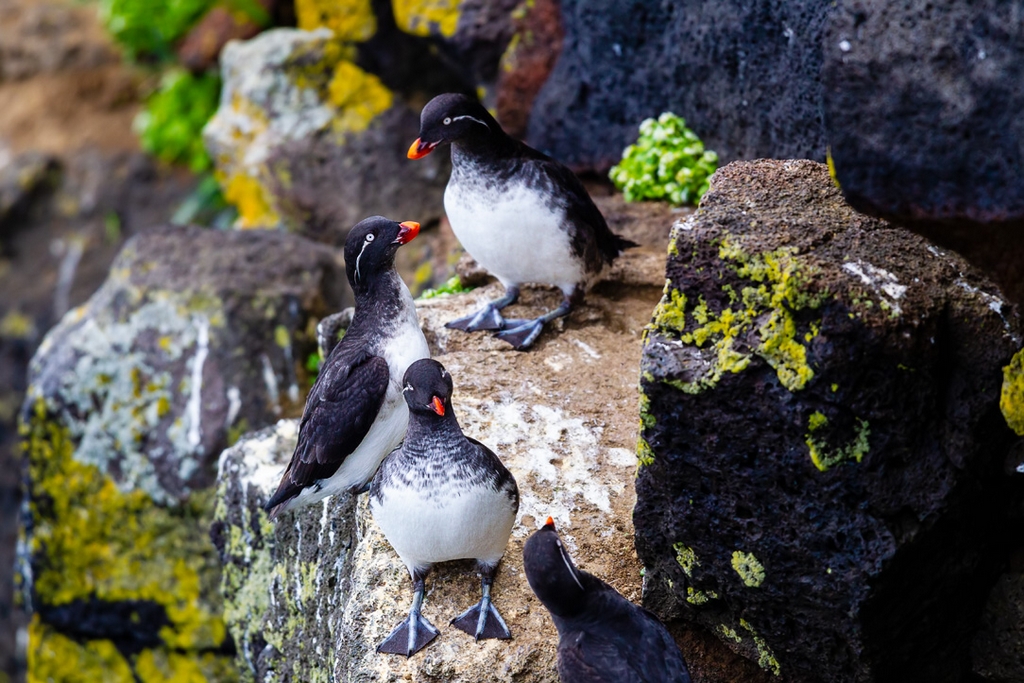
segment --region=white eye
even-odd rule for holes
[[[449,117],[445,117],[443,120],[443,124],[446,125],[450,125],[451,121],[451,118]]]
[[[365,241],[368,242],[372,242],[374,239],[375,235],[371,233],[366,235]]]

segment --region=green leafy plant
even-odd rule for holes
[[[714,151],[706,150],[701,140],[687,127],[684,119],[670,112],[665,112],[657,119],[647,119],[640,124],[638,141],[624,149],[622,161],[610,170],[609,177],[623,193],[625,200],[630,202],[648,199],[668,201],[675,204],[697,203],[707,190],[709,178],[718,166],[718,156]]]
[[[216,111],[219,99],[220,78],[212,73],[195,76],[185,70],[171,70],[164,74],[159,88],[150,96],[135,122],[144,149],[167,163],[185,163],[196,173],[209,169],[211,162],[202,141],[202,129]]]
[[[106,28],[123,48],[128,58],[137,61],[164,61],[173,56],[173,44],[188,31],[195,22],[215,4],[216,0],[102,0],[100,7],[101,17]]]
[[[473,287],[467,287],[463,285],[458,275],[455,275],[437,287],[423,291],[418,298],[421,299],[429,299],[444,295],[457,294],[472,291]]]

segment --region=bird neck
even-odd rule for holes
[[[406,310],[414,306],[409,290],[394,269],[389,269],[380,275],[354,287],[356,303],[352,321],[349,331],[378,326],[384,321],[400,319]]]
[[[518,146],[517,142],[508,135],[504,131],[494,118],[484,111],[480,116],[487,124],[486,132],[482,126],[474,125],[468,134],[452,143],[453,156],[461,155],[471,158],[489,158],[507,156],[515,152]]]
[[[420,455],[432,453],[445,453],[452,447],[465,439],[453,410],[450,410],[442,417],[431,414],[419,414],[415,412],[410,412],[410,418],[403,447],[403,451],[410,455]],[[439,446],[446,447],[439,450]]]

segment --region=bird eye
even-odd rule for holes
[[[370,233],[366,235],[365,241],[367,242],[371,242],[374,240],[375,236],[374,234]]]
[[[414,390],[414,387],[410,384],[406,384],[403,389],[403,393]]]
[[[443,124],[446,125],[450,125],[451,121],[451,118],[449,117],[445,117],[443,120]]]

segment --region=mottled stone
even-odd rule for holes
[[[84,305],[69,312],[45,338],[33,360],[21,428],[27,463],[25,539],[20,551],[20,583],[30,615],[29,680],[228,680],[233,674],[233,648],[222,617],[218,565],[206,532],[213,514],[215,457],[243,431],[272,422],[283,412],[297,410],[306,355],[315,351],[314,320],[344,303],[339,294],[340,265],[332,250],[284,233],[216,231],[166,227],[162,232],[136,237],[123,248],[104,286]]]
[[[858,214],[847,205],[822,164],[806,161],[733,163],[718,171],[697,212],[673,228],[665,291],[646,336],[641,372],[641,432],[635,519],[637,550],[646,567],[644,604],[664,618],[696,621],[785,681],[963,680],[970,668],[969,643],[989,590],[1006,561],[1006,548],[1021,532],[1019,519],[1009,514],[1020,474],[1003,466],[1015,439],[999,411],[1004,368],[1021,344],[1019,318],[995,287],[959,257],[885,222]]]
[[[222,53],[223,88],[220,109],[203,132],[229,201],[239,206],[239,227],[288,227],[316,239],[340,245],[351,226],[368,215],[380,214],[393,218],[427,223],[438,216],[449,163],[445,155],[435,155],[414,165],[404,155],[418,131],[418,110],[401,102],[379,78],[355,65],[356,48],[324,28],[312,32],[276,28],[245,42],[231,42]]]
[[[893,3],[882,0],[844,1],[831,17],[824,39],[823,102],[827,133],[837,177],[849,202],[858,210],[902,224],[1013,222],[1006,228],[1018,231],[1024,223],[1024,26],[1024,2],[999,0],[965,3],[935,3],[924,0]]]
[[[605,170],[619,161],[624,147],[636,139],[639,122],[669,110],[685,118],[697,135],[725,161],[763,157],[824,159],[826,146],[821,116],[822,37],[832,1],[797,2],[773,0],[686,3],[640,0],[562,0],[560,4],[565,34],[560,57],[534,103],[529,123],[527,142],[575,168]]]

